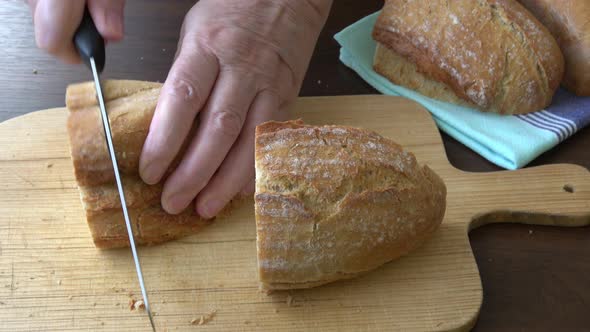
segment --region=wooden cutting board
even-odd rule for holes
[[[448,204],[446,216],[437,234],[416,252],[357,279],[339,282],[308,290],[263,294],[258,291],[253,201],[247,201],[229,217],[221,219],[201,233],[181,240],[139,250],[157,327],[161,330],[242,330],[385,331],[466,330],[474,325],[482,302],[482,285],[468,239],[469,230],[489,222],[518,222],[547,225],[578,226],[590,224],[590,173],[584,168],[571,165],[553,165],[514,171],[487,173],[466,173],[453,168],[447,160],[440,136],[429,114],[418,105],[405,99],[383,96],[300,98],[293,111],[311,124],[341,124],[369,128],[400,143],[442,176],[448,186]],[[140,299],[140,295],[132,258],[129,249],[104,251],[95,249],[84,218],[70,163],[65,125],[67,112],[63,107],[29,114],[0,124],[0,327],[4,330],[149,330],[149,324],[145,312],[129,311],[129,297]],[[217,311],[205,325],[190,325],[213,310]]]

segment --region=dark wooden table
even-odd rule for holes
[[[481,274],[484,291],[484,302],[475,331],[590,331],[590,228],[560,228],[505,224],[485,226],[471,232],[470,239]],[[89,72],[84,68],[63,65],[35,48],[31,16],[23,1],[5,0],[0,3],[0,121],[41,109],[63,106],[65,86],[71,82],[90,80]],[[106,77],[160,81],[165,79],[175,51],[178,32],[184,15],[194,1],[131,0],[127,2],[126,17],[126,37],[123,43],[108,46]],[[301,96],[317,96],[378,93],[338,61],[338,46],[332,36],[348,25],[380,8],[381,1],[336,0],[328,21],[321,35],[301,91]],[[529,166],[557,163],[574,163],[590,168],[590,127],[538,158]],[[450,162],[458,168],[469,171],[496,171],[500,169],[441,132]]]

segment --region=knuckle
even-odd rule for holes
[[[236,108],[230,107],[226,107],[225,109],[212,113],[212,130],[216,133],[218,133],[224,136],[235,138],[238,136],[241,131],[243,123],[243,119],[241,113]]]
[[[167,82],[166,88],[166,92],[170,95],[175,97],[180,98],[184,101],[194,105],[198,104],[202,98],[202,94],[200,89],[198,85],[194,79],[190,78],[186,75],[182,74],[173,74]]]

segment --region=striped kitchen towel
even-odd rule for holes
[[[554,97],[550,106],[546,109],[538,112],[514,116],[539,129],[552,132],[558,140],[560,142],[571,136],[579,130],[590,123],[590,98],[585,98],[577,97],[561,88]]]
[[[562,88],[557,92],[550,106],[545,110],[524,115],[508,116],[481,112],[473,109],[442,102],[424,96],[414,91],[394,84],[374,71],[372,67],[375,44],[370,34],[378,14],[378,12],[360,20],[336,34],[335,38],[340,45],[340,60],[381,93],[406,97],[419,103],[429,110],[439,128],[498,166],[508,169],[516,169],[525,166],[541,154],[557,145],[590,123],[590,97],[577,97]]]

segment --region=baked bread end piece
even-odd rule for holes
[[[407,1],[387,0],[372,30],[372,37],[378,44],[373,64],[374,70],[394,83],[414,90],[428,97],[477,109],[482,111],[508,115],[529,113],[541,110],[549,105],[564,75],[564,57],[556,41],[547,28],[515,0],[458,0],[450,2],[441,0],[421,1]]]
[[[256,127],[256,186],[255,201],[258,267],[261,290],[265,291],[314,287],[338,280],[356,277],[410,252],[422,245],[431,236],[442,222],[446,207],[446,187],[442,179],[428,167],[419,165],[414,156],[392,141],[368,130],[342,126],[311,126],[299,121],[268,122]]]

